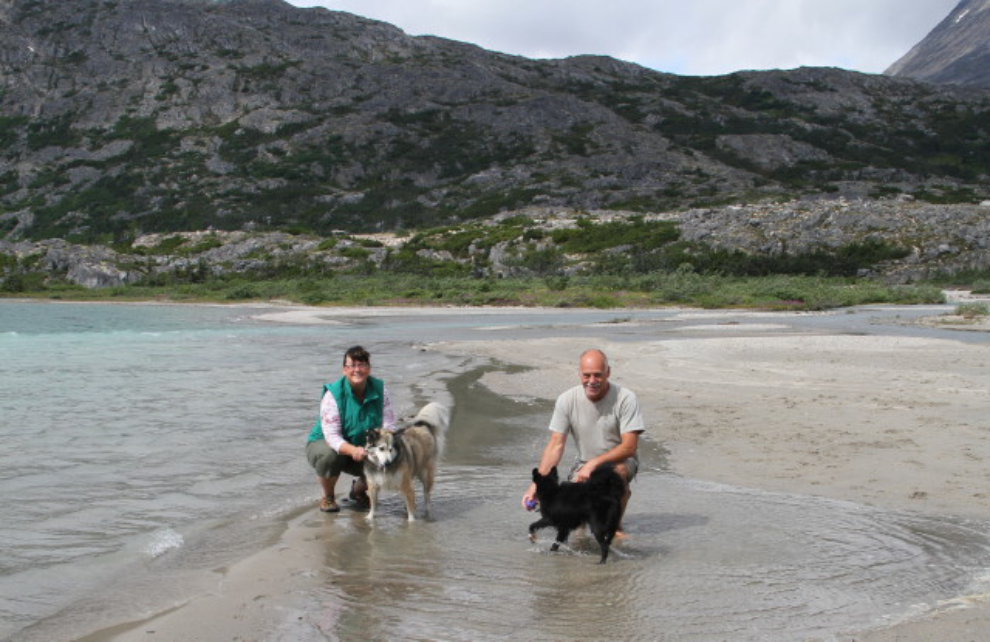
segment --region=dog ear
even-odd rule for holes
[[[557,468],[555,465],[551,470],[548,476],[553,479],[556,480],[558,479],[558,473]]]
[[[366,442],[369,443],[377,441],[380,436],[380,428],[372,428],[367,431],[366,436]]]

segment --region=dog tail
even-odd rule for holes
[[[615,470],[614,465],[610,463],[606,463],[598,466],[590,475],[587,483],[593,486],[601,492],[607,495],[615,494],[621,496],[625,491],[625,485],[622,479]]]
[[[450,414],[450,410],[445,406],[436,402],[430,402],[425,405],[417,414],[414,418],[412,424],[424,426],[430,431],[437,443],[438,454],[442,454],[444,450],[445,440],[445,435],[449,426]]]

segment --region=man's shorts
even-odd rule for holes
[[[631,483],[634,479],[638,471],[638,460],[635,458],[629,458],[623,462],[627,470],[628,474],[627,483]],[[576,461],[570,470],[567,477],[568,480],[572,480],[577,471],[587,462],[583,461]]]
[[[310,464],[315,470],[318,476],[325,478],[338,477],[343,471],[355,477],[363,476],[363,464],[346,455],[339,454],[329,447],[325,440],[320,439],[306,443],[306,457]]]

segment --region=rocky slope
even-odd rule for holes
[[[675,77],[599,56],[535,62],[433,37],[410,37],[390,25],[321,9],[300,9],[276,0],[73,0],[0,0],[0,236],[8,240],[62,238],[72,242],[128,243],[145,234],[198,230],[388,231],[454,223],[527,207],[630,210],[653,213],[797,196],[850,198],[912,194],[920,200],[975,203],[988,197],[990,91],[824,69],[747,73],[711,78]]]
[[[949,15],[903,57],[886,70],[887,75],[923,80],[927,82],[990,87],[990,0],[961,0]]]
[[[936,205],[899,200],[870,201],[816,200],[696,209],[644,216],[633,212],[589,211],[539,207],[505,213],[479,223],[442,228],[410,237],[388,233],[359,235],[341,234],[328,238],[280,232],[196,232],[142,235],[127,249],[75,244],[59,239],[0,243],[0,291],[17,292],[25,274],[60,279],[87,287],[105,287],[135,283],[173,283],[226,275],[266,276],[292,274],[325,275],[331,272],[365,273],[369,270],[404,269],[396,262],[413,259],[420,269],[460,268],[479,276],[577,274],[605,256],[650,260],[651,249],[626,241],[588,253],[569,253],[557,232],[576,229],[592,221],[604,237],[606,226],[617,223],[670,223],[677,230],[676,241],[694,249],[737,251],[756,257],[782,257],[878,242],[905,250],[902,256],[872,264],[860,273],[904,284],[941,274],[990,269],[990,205]],[[526,260],[550,255],[555,260]]]

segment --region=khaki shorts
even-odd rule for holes
[[[323,478],[338,477],[343,471],[355,477],[363,476],[363,464],[348,456],[339,454],[329,447],[325,440],[322,439],[306,443],[306,455],[307,459],[318,475]]]
[[[638,471],[638,460],[634,458],[629,458],[623,462],[628,473],[627,483],[631,483],[634,479]],[[579,460],[573,465],[568,474],[567,479],[572,480],[578,469],[586,463],[585,461],[581,461]]]

